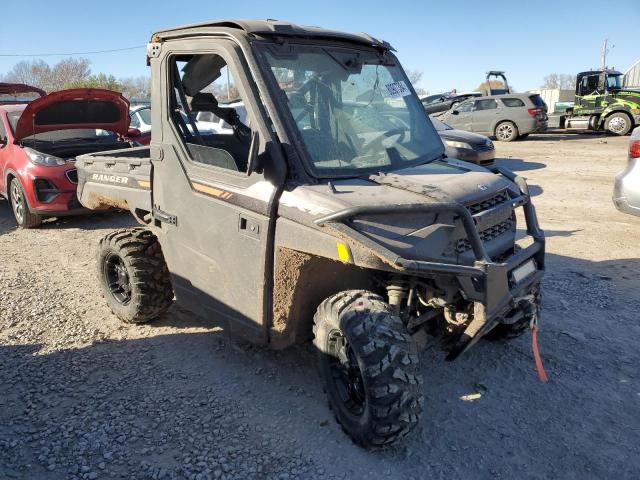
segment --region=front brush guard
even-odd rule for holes
[[[466,297],[474,302],[474,317],[447,356],[447,360],[454,360],[497,324],[516,298],[539,282],[544,272],[545,240],[544,232],[540,229],[526,182],[523,178],[502,167],[491,168],[493,173],[502,175],[517,185],[520,191],[520,196],[473,216],[463,204],[451,202],[443,202],[424,204],[399,204],[350,207],[314,220],[317,225],[330,227],[345,236],[363,245],[398,271],[405,274],[421,276],[432,274],[440,274],[456,276]],[[404,258],[358,231],[349,222],[356,216],[391,213],[453,213],[462,221],[466,236],[472,247],[475,258],[474,265],[462,265],[450,263],[413,260]],[[476,222],[505,208],[513,209],[523,207],[528,234],[533,238],[533,244],[519,251],[502,263],[492,262],[481,239]],[[518,284],[510,281],[510,272],[532,258],[536,261],[536,272]]]

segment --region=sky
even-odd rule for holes
[[[624,71],[640,58],[640,44],[634,36],[640,22],[640,0],[593,0],[518,1],[488,0],[480,1],[462,0],[382,1],[372,0],[274,1],[268,2],[237,0],[228,3],[221,0],[151,1],[23,0],[19,2],[7,0],[2,9],[3,22],[0,31],[0,76],[19,61],[41,58],[53,65],[65,56],[40,56],[51,53],[72,53],[140,46],[124,52],[79,55],[90,59],[93,73],[104,72],[119,77],[148,75],[145,59],[145,46],[153,31],[182,24],[229,18],[272,18],[351,32],[366,32],[391,43],[405,69],[422,70],[423,76],[418,86],[434,93],[456,89],[460,91],[473,90],[482,82],[487,70],[505,70],[511,85],[518,91],[539,88],[548,73],[575,73],[599,66],[602,43],[606,37],[612,46],[606,64]]]

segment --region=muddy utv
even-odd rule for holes
[[[387,445],[406,435],[417,423],[422,410],[421,377],[418,369],[417,340],[425,340],[425,331],[442,332],[450,339],[449,360],[457,357],[483,336],[507,338],[521,333],[537,320],[540,282],[544,267],[544,240],[525,182],[510,171],[484,168],[443,156],[444,147],[389,44],[366,34],[350,34],[270,20],[266,21],[216,21],[155,32],[146,50],[152,76],[152,139],[150,147],[79,156],[79,201],[88,208],[128,208],[143,227],[112,232],[100,241],[97,270],[105,297],[113,312],[125,322],[151,322],[176,301],[193,312],[224,322],[229,330],[260,344],[283,348],[312,339],[317,349],[322,381],[339,424],[361,446]],[[516,213],[521,206],[526,224],[525,244],[516,245]],[[204,132],[205,122],[225,124],[225,128]]]

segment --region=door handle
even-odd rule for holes
[[[239,220],[238,229],[240,233],[255,238],[259,238],[260,234],[260,225],[258,221],[252,218],[243,215],[239,215]]]

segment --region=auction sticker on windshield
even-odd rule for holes
[[[397,82],[393,82],[385,85],[385,89],[387,90],[388,97],[393,98],[398,98],[406,96],[412,94],[404,81],[399,81]]]

